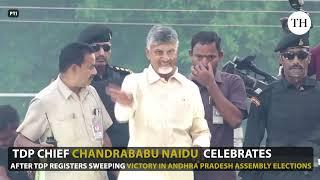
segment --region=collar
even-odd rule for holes
[[[108,64],[106,64],[105,69],[105,71],[103,75],[102,74],[102,79],[106,79],[111,77],[110,76],[112,75],[112,69],[110,65]]]
[[[146,70],[147,74],[148,83],[150,84],[155,83],[155,82],[163,79],[163,77],[162,79],[156,71],[155,71],[151,65],[151,63]],[[174,79],[181,83],[182,83],[183,79],[183,76],[178,72],[178,68],[177,67],[174,73],[168,80],[169,82],[172,79]]]
[[[217,69],[215,75],[215,81],[219,83],[223,83],[221,76],[221,71]]]
[[[57,79],[56,80],[58,89],[63,96],[66,100],[71,96],[73,95],[76,96],[76,95],[61,79],[60,74],[59,74]],[[81,88],[80,92],[79,93],[80,99],[83,99],[89,92],[89,88],[88,86],[84,88]]]
[[[313,79],[307,76],[307,78],[306,76],[301,86],[302,87],[314,87],[316,84],[316,80]],[[290,88],[294,87],[293,85],[288,82],[285,78],[282,78],[281,80],[284,87],[286,88]]]

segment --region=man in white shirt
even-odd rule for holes
[[[169,27],[163,26],[153,26],[147,35],[145,54],[151,65],[142,72],[129,75],[125,78],[121,89],[116,87],[110,87],[107,91],[116,102],[115,109],[115,115],[118,120],[123,122],[129,119],[129,130],[130,134],[129,147],[190,147],[194,146],[203,147],[209,147],[210,143],[210,134],[206,120],[204,118],[204,110],[199,90],[197,86],[191,81],[178,72],[177,64],[178,44],[178,36],[175,30]],[[175,179],[193,180],[193,171],[149,172],[131,172],[125,171],[120,173],[119,180],[128,179],[144,179],[155,178],[164,180]]]

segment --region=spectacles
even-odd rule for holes
[[[308,52],[301,50],[296,52],[288,51],[280,54],[287,60],[291,60],[290,61],[294,59],[296,56],[299,60],[303,60],[305,59],[309,56],[309,52]]]
[[[104,48],[102,49],[106,52],[110,51],[111,47],[109,44],[95,44],[91,45],[91,47],[95,52],[100,51],[100,48]]]

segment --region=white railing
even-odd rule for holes
[[[34,97],[36,94],[37,93],[0,93],[0,97]]]

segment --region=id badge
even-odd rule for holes
[[[223,118],[215,107],[216,106],[211,107],[213,108],[213,119],[212,123],[215,124],[223,124]]]
[[[101,113],[100,109],[94,109],[94,112],[92,122],[92,127],[93,133],[95,140],[100,141],[103,139],[103,128],[101,118]]]

